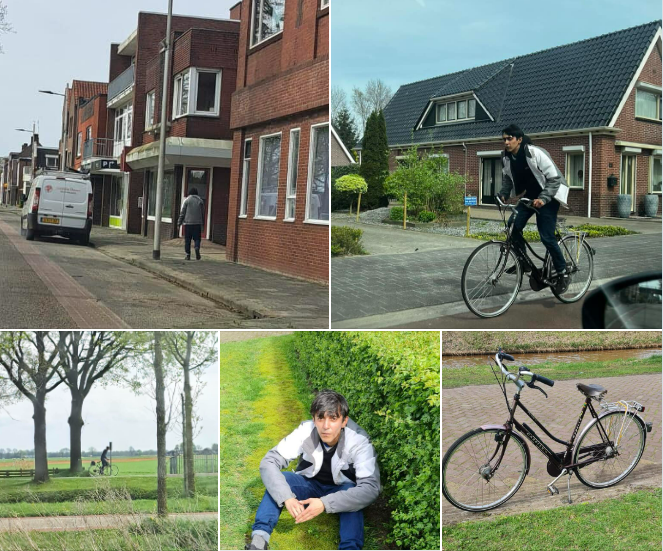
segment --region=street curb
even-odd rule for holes
[[[126,257],[117,255],[98,247],[93,243],[90,244],[101,253],[112,258],[134,266],[146,271],[159,278],[179,286],[187,290],[221,305],[226,308],[244,315],[251,319],[258,319],[273,318],[275,317],[265,312],[261,312],[245,304],[230,298],[218,292],[218,290],[206,285],[195,285],[185,279],[167,268],[156,269],[147,261],[133,257]]]

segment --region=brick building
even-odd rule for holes
[[[2,174],[2,204],[17,205],[21,204],[23,196],[29,193],[32,178],[33,166],[35,171],[44,168],[57,169],[59,162],[58,148],[41,146],[38,134],[33,134],[30,143],[23,143],[20,152],[11,152],[3,161],[3,165],[0,170]]]
[[[235,85],[239,21],[181,16],[172,17],[173,52],[168,87],[165,188],[161,230],[163,239],[176,237],[176,221],[180,206],[190,187],[196,187],[207,204],[207,215],[202,236],[225,244],[232,136],[229,128],[231,95]],[[160,50],[166,30],[166,15],[140,12],[136,28],[123,43],[111,45],[109,81],[107,100],[109,137],[113,138],[113,158],[118,161],[122,174],[120,194],[125,198],[127,231],[153,237],[161,105],[164,55]]]
[[[468,176],[467,194],[477,196],[479,205],[492,205],[501,185],[501,129],[512,123],[518,124],[534,143],[547,150],[570,184],[568,214],[596,217],[617,216],[617,194],[630,195],[633,214],[643,213],[645,194],[661,194],[661,21],[655,22],[467,70],[401,86],[385,109],[391,169],[395,168],[398,156],[414,143],[424,149],[442,147],[449,160],[449,169]]]
[[[330,159],[332,167],[345,166],[355,164],[355,161],[352,155],[348,150],[338,135],[333,125],[331,127],[331,142],[330,151],[331,157]]]
[[[231,8],[231,18],[241,20],[239,42],[236,89],[232,99],[231,126],[234,132],[229,206],[227,258],[233,261],[316,281],[328,282],[329,254],[329,0],[283,0],[276,2],[261,0],[243,0]]]

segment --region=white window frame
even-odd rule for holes
[[[663,190],[663,185],[662,187],[662,191],[653,191],[653,170],[654,162],[657,158],[659,162],[662,162],[662,158],[660,152],[658,155],[656,154],[651,155],[649,175],[649,181],[648,192],[651,194],[657,194],[661,195]]]
[[[259,37],[257,41],[254,38],[254,27],[255,17],[256,3],[258,6],[259,12],[262,13],[263,9],[263,4],[264,0],[251,0],[251,12],[249,15],[251,20],[250,29],[250,49],[278,35],[283,33],[283,29],[265,38]],[[285,5],[284,7],[284,24],[285,22]]]
[[[46,168],[57,168],[58,166],[58,156],[56,155],[45,155],[45,160]],[[56,161],[53,165],[49,165],[48,159]]]
[[[120,155],[123,148],[131,145],[131,127],[133,120],[133,106],[130,102],[121,106],[115,108],[113,140],[114,144],[114,156],[117,157]],[[120,136],[117,135],[118,123],[122,119],[122,131]]]
[[[321,0],[320,4],[320,8],[321,10],[329,7],[330,1],[331,0]]]
[[[174,205],[171,204],[171,217],[165,217],[162,211],[161,222],[173,223],[173,216]],[[154,192],[156,195],[157,180],[158,172],[152,168],[148,170],[153,173]],[[145,207],[147,210],[147,220],[155,221],[157,216],[149,214],[149,197],[146,205],[145,203]],[[174,171],[164,171],[164,178],[166,173],[173,173],[173,183],[176,187],[176,184]],[[148,195],[149,193],[149,185],[148,187]],[[163,197],[164,201],[165,203],[165,197]]]
[[[277,215],[271,216],[259,215],[260,208],[263,165],[262,167],[263,159],[263,151],[264,149],[263,144],[266,139],[278,136],[280,140],[280,147],[282,144],[282,132],[269,134],[260,136],[259,141],[259,149],[257,171],[256,194],[254,214],[254,219],[263,220],[276,220]],[[278,180],[277,183],[277,194],[275,203],[278,207]],[[282,150],[280,150],[279,161],[279,168],[277,173],[280,173],[280,163]]]
[[[657,91],[647,88],[643,87],[636,87],[636,91],[634,109],[635,118],[640,119],[651,121],[656,121],[661,122],[662,118],[662,98],[661,90]],[[655,96],[656,100],[656,118],[653,118],[637,114],[637,107],[638,103],[637,98],[638,93],[645,93],[650,94]]]
[[[251,155],[253,151],[252,138],[248,138],[244,140],[243,150],[242,171],[242,183],[240,201],[240,205],[239,218],[247,218],[248,206],[248,191],[250,171],[251,157],[246,157],[247,143],[251,143]]]
[[[77,158],[82,156],[82,138],[83,134],[82,131],[77,133]]]
[[[146,100],[145,123],[145,130],[149,130],[155,126],[154,121],[155,95],[156,90],[150,90],[146,95]]]
[[[173,120],[183,117],[188,116],[220,117],[220,100],[222,77],[222,70],[206,68],[190,67],[174,76],[173,97],[173,109],[172,116]],[[214,111],[196,111],[198,87],[198,77],[200,73],[212,73],[216,75],[214,103]],[[181,109],[181,105],[182,83],[184,75],[189,73],[189,93],[187,106],[187,110],[178,114]]]
[[[585,156],[584,147],[581,149],[564,148],[565,156],[565,178],[568,186],[570,190],[574,189],[579,190],[585,190],[585,179],[586,174],[585,165],[586,161]],[[578,156],[582,155],[582,165],[583,169],[582,185],[579,186],[570,184],[572,180],[569,171],[571,167],[571,156]]]
[[[436,124],[439,124],[447,122],[447,104],[445,103],[443,104],[437,104],[436,107]],[[444,120],[439,119],[439,114],[441,109],[445,110],[444,111]]]
[[[330,126],[329,122],[312,125],[310,127],[309,150],[308,171],[306,193],[306,203],[304,223],[330,226],[330,220],[324,220],[310,219],[309,215],[311,182],[313,170],[315,135],[315,129],[321,127]],[[328,184],[331,185],[331,180]]]
[[[301,128],[295,128],[290,130],[289,139],[288,166],[286,185],[286,193],[285,204],[284,221],[293,222],[295,219],[296,211],[296,184],[294,194],[291,191],[291,181],[294,176],[295,185],[297,182],[299,159],[299,155],[301,148]],[[292,148],[294,134],[298,134],[298,146],[296,152]],[[293,203],[292,216],[288,217],[288,203],[291,199]],[[296,158],[292,158],[296,155]]]
[[[468,106],[467,105],[467,100],[458,100],[456,103],[456,112],[457,120],[465,120],[468,118],[467,113]],[[460,112],[460,108],[461,104],[464,105],[465,113],[465,115],[461,118],[459,114]]]
[[[86,139],[85,141],[91,140],[92,138],[92,127],[90,124],[86,129]]]
[[[477,100],[472,96],[454,100],[448,101],[435,104],[435,125],[444,124],[452,124],[460,122],[467,122],[474,121],[476,116],[476,110]],[[459,104],[465,104],[465,117],[459,118],[458,114],[459,110]],[[449,120],[449,106],[453,106],[454,112],[454,118]],[[445,115],[445,120],[440,120],[439,115],[440,109],[444,109]],[[474,106],[474,114],[470,116],[469,112],[470,110],[470,102],[473,102]]]

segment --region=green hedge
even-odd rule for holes
[[[439,476],[440,454],[440,373],[439,332],[297,332],[294,337],[293,369],[305,375],[314,389],[331,388],[343,394],[349,402],[351,417],[368,432],[377,451],[384,493],[392,509],[391,538],[398,547],[408,549],[439,549],[440,511],[440,480]]]
[[[361,240],[363,233],[362,229],[357,229],[347,226],[331,226],[331,252],[332,256],[340,256],[349,254],[356,255],[368,254],[362,247]]]

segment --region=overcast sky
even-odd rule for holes
[[[16,33],[0,35],[0,41],[5,53],[0,55],[1,84],[0,89],[0,157],[5,156],[11,151],[18,151],[23,143],[29,142],[30,134],[15,131],[15,127],[31,129],[33,121],[38,122],[41,143],[46,146],[57,147],[61,129],[62,97],[37,93],[39,89],[63,93],[66,85],[75,79],[106,82],[108,78],[110,44],[122,42],[136,28],[138,11],[167,13],[168,0],[114,0],[110,2],[95,0],[2,0],[8,11],[7,18]],[[173,0],[173,12],[176,14],[229,19],[229,9],[238,0]]]
[[[382,79],[395,92],[400,85],[494,62],[650,22],[661,18],[661,0],[542,0],[535,2],[497,2],[493,0],[340,0],[334,0],[331,24],[331,81],[345,90],[349,98],[353,86],[363,88],[369,79]]]
[[[99,451],[111,440],[115,450],[126,450],[131,446],[140,450],[156,449],[156,403],[149,397],[135,394],[130,390],[116,386],[101,387],[101,380],[97,382],[84,402],[82,444],[84,451],[93,446]],[[34,449],[33,410],[30,400],[25,398],[16,404],[0,409],[0,448]],[[206,447],[219,442],[218,412],[219,408],[219,365],[213,365],[205,369],[203,379],[206,385],[197,403],[196,410],[202,421],[200,434],[194,439],[194,443]],[[46,404],[47,416],[47,448],[51,452],[70,447],[68,418],[71,404],[69,389],[62,384],[48,395]],[[181,440],[181,428],[167,434],[167,448],[172,450]]]

